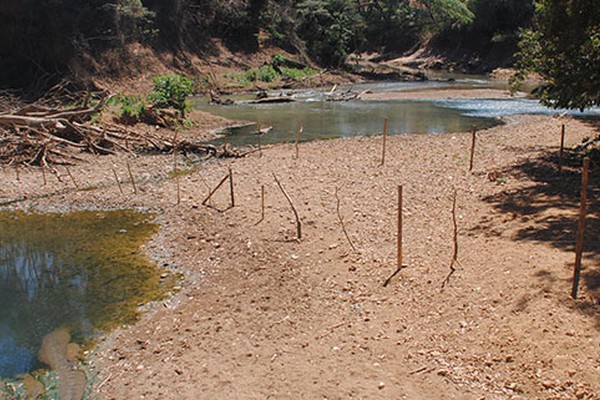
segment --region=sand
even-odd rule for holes
[[[18,182],[14,169],[5,169],[0,176],[0,201],[22,199],[4,207],[48,211],[125,208],[156,212],[161,230],[145,248],[151,257],[166,268],[183,274],[180,291],[168,299],[149,305],[137,323],[106,334],[87,360],[96,375],[94,393],[101,399],[595,399],[600,392],[600,312],[597,181],[593,173],[583,279],[578,300],[570,298],[579,194],[579,164],[567,165],[559,177],[555,163],[561,123],[567,126],[566,144],[569,148],[598,131],[592,125],[578,120],[540,116],[512,116],[505,125],[478,132],[473,172],[469,172],[470,133],[388,137],[385,166],[381,166],[381,137],[331,140],[301,144],[297,160],[294,145],[279,145],[240,159],[213,160],[196,164],[181,156],[179,164],[190,170],[180,177],[181,202],[177,204],[177,185],[172,173],[173,155],[143,156],[130,160],[139,193],[126,183],[123,196],[113,178],[113,165],[124,180],[127,175],[124,156],[88,157],[89,161],[70,168],[82,191],[77,191],[61,166],[62,182],[49,172],[44,186],[41,171],[21,170]],[[406,267],[384,288],[383,283],[396,269],[397,185],[403,185],[403,256]],[[228,186],[217,192],[209,208],[201,204],[209,192],[230,169],[234,174],[235,207],[230,208]],[[453,256],[452,197],[457,191],[458,263],[445,288],[441,289]],[[302,239],[297,241],[294,215],[271,174],[277,175],[298,211],[302,224]],[[346,230],[357,251],[352,250],[339,222],[335,189]],[[261,222],[261,184],[266,188],[265,217]]]

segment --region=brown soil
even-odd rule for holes
[[[168,300],[150,306],[137,323],[107,335],[88,360],[97,374],[94,391],[103,399],[559,399],[598,399],[600,391],[600,312],[597,180],[593,179],[582,287],[578,301],[570,298],[573,252],[578,203],[578,166],[567,166],[559,178],[554,163],[561,123],[566,123],[568,147],[598,131],[582,121],[541,116],[511,117],[508,124],[478,133],[474,173],[468,173],[470,134],[389,136],[385,166],[380,166],[381,137],[314,142],[301,145],[298,160],[293,145],[279,145],[242,159],[215,160],[191,166],[188,161],[189,173],[180,176],[181,203],[176,205],[176,180],[171,177],[173,155],[145,156],[130,160],[139,193],[127,185],[122,196],[111,172],[114,164],[122,177],[126,176],[124,157],[90,158],[90,162],[71,167],[71,173],[84,190],[76,191],[66,173],[61,182],[49,175],[45,186],[40,171],[21,171],[18,182],[12,168],[0,173],[0,201],[26,198],[9,206],[37,210],[70,210],[86,208],[130,208],[157,212],[161,231],[146,248],[154,260],[184,275],[181,291]],[[396,268],[396,185],[404,186],[404,268],[386,288],[381,285]],[[457,193],[459,263],[444,291],[440,286],[448,274],[453,251],[451,206],[454,189]],[[230,209],[228,189],[217,192],[211,207],[201,205],[208,192],[227,172],[229,166],[234,171],[235,207]],[[302,221],[302,240],[297,241],[292,211],[270,174],[275,172],[297,207]],[[336,187],[346,228],[359,252],[351,251],[336,214]],[[266,190],[265,218],[260,224],[261,184]]]

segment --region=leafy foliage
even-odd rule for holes
[[[128,123],[133,123],[137,122],[141,120],[144,113],[147,109],[147,101],[143,97],[137,96],[122,95],[116,97],[112,100],[112,104],[120,107],[120,113],[119,117],[123,122]]]
[[[536,12],[533,29],[524,32],[520,45],[521,49],[518,55],[518,72],[514,79],[514,84],[518,85],[529,73],[538,73],[545,82],[536,92],[544,104],[558,108],[575,108],[582,109],[600,105],[600,8],[595,0],[564,1],[560,0],[541,0],[536,3]]]
[[[184,118],[185,112],[189,106],[186,100],[193,92],[193,84],[192,80],[179,74],[168,74],[160,76],[153,77],[153,89],[147,98],[155,108],[173,108],[179,112],[182,118]]]

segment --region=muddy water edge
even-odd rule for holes
[[[36,398],[42,394],[44,398],[77,399],[85,398],[92,381],[83,354],[84,350],[93,346],[94,336],[135,319],[141,305],[162,298],[171,290],[175,279],[150,261],[144,252],[143,246],[158,229],[151,215],[127,211],[82,211],[60,214],[56,213],[38,214],[19,212],[0,212],[0,397],[9,399]]]

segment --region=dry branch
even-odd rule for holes
[[[282,192],[286,198],[291,207],[295,217],[297,230],[297,240],[301,240],[302,236],[301,231],[301,221],[299,217],[299,215],[291,199],[274,173],[272,173],[274,179]]]
[[[448,284],[451,277],[457,269],[453,266],[456,264],[461,265],[458,259],[458,231],[456,215],[456,205],[457,193],[455,188],[453,195],[452,215],[453,229],[453,254],[451,262],[449,267],[450,271],[442,283],[442,289]]]
[[[340,199],[338,195],[338,189],[336,186],[335,191],[335,196],[337,201],[336,208],[338,219],[339,219],[342,230],[349,244],[353,251],[358,252],[351,239],[350,238],[345,226],[340,210]]]

